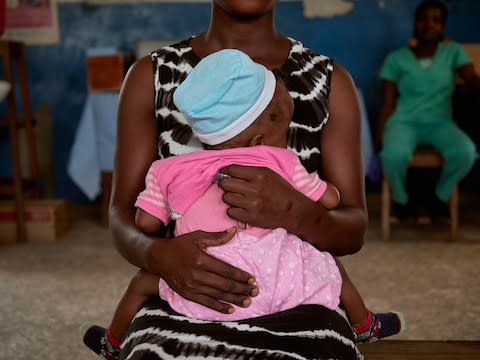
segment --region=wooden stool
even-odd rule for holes
[[[26,241],[26,231],[24,217],[24,197],[25,193],[30,193],[31,197],[38,198],[40,194],[39,178],[38,173],[38,164],[36,156],[36,146],[34,134],[34,121],[30,101],[28,81],[23,43],[14,41],[0,41],[0,57],[3,63],[3,71],[5,79],[11,85],[11,89],[6,98],[7,104],[7,115],[6,120],[3,118],[1,124],[7,126],[8,130],[10,146],[12,169],[12,178],[0,179],[0,194],[5,195],[11,195],[15,198],[17,234],[17,241],[21,242]],[[21,128],[25,131],[29,175],[26,177],[22,175],[22,169],[19,142]],[[17,106],[16,102],[17,94],[17,79],[19,87],[21,103],[21,113],[17,113]],[[17,77],[13,74],[16,68]]]
[[[381,221],[382,235],[384,240],[389,240],[391,233],[391,220],[390,216],[391,212],[391,206],[392,202],[390,185],[384,176],[382,180],[381,199]],[[427,149],[417,149],[414,154],[412,159],[409,164],[409,168],[432,168],[441,167],[443,164],[443,159],[440,153],[436,151]],[[458,185],[456,185],[453,190],[449,202],[450,224],[450,240],[452,241],[456,240],[458,229],[458,205],[459,199]]]

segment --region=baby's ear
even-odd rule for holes
[[[263,143],[264,139],[263,134],[257,134],[251,139],[249,145],[250,147],[254,146],[263,145]]]

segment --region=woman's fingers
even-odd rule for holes
[[[200,265],[202,269],[195,269],[192,278],[184,283],[182,289],[178,289],[182,296],[190,300],[201,304],[217,311],[228,313],[234,310],[230,304],[234,304],[241,307],[248,307],[251,303],[251,297],[258,295],[258,288],[254,282],[254,278],[251,275],[221,261],[215,258],[211,257]],[[252,280],[246,282],[245,279]]]
[[[257,206],[258,205],[254,203],[252,204],[252,199],[246,196],[237,193],[231,192],[225,192],[222,199],[228,205],[232,207],[234,207],[246,209],[248,208]],[[253,197],[253,201],[256,201],[255,197],[254,199]]]
[[[258,289],[255,284],[249,284],[246,286],[245,284],[229,280],[215,274],[212,273],[203,275],[201,281],[191,293],[196,293],[200,296],[206,296],[217,301],[230,304],[234,304],[241,307],[248,307],[251,303],[251,297],[258,295]],[[244,295],[246,291],[249,295]]]
[[[231,165],[222,169],[222,173],[229,175],[220,181],[219,185],[224,192],[223,200],[229,207],[227,212],[230,217],[238,221],[265,228],[285,227],[288,225],[285,221],[290,216],[289,212],[294,201],[298,198],[299,194],[286,180],[271,170],[263,167],[252,167],[236,165]]]
[[[258,169],[258,167],[254,167],[238,165],[230,165],[221,169],[221,173],[222,173],[229,176],[221,180],[226,180],[230,178],[228,177],[232,177],[236,179],[241,179],[247,181],[252,180],[256,175],[256,171],[252,171],[252,169]]]
[[[207,252],[203,251],[196,260],[196,264],[200,269],[218,276],[229,281],[233,281],[243,285],[249,285],[255,282],[254,276],[248,273],[210,255]],[[232,239],[236,232],[236,228],[233,227],[223,232],[201,232],[202,236],[197,242],[200,248],[203,249],[213,246],[218,246],[226,243]],[[230,289],[233,285],[229,282],[227,283],[220,283],[216,286],[225,289]],[[245,287],[242,287],[240,293],[249,294],[245,291]],[[239,289],[235,286],[235,290]]]
[[[228,313],[232,303],[241,306],[248,306],[251,302],[250,297],[258,295],[258,289],[255,283],[255,277],[248,273],[216,258],[207,253],[207,247],[220,245],[229,241],[235,233],[236,227],[223,232],[211,233],[200,231],[185,234],[173,239],[164,240],[168,242],[168,261],[163,263],[166,270],[162,271],[164,280],[178,293],[185,298],[221,312]]]
[[[231,305],[232,301],[228,301],[224,302],[218,300],[218,299],[204,295],[197,295],[196,299],[195,297],[195,302],[196,302],[221,313],[230,314],[234,312],[234,307]],[[250,305],[251,301],[250,299],[249,299],[247,300]]]
[[[255,183],[251,180],[246,180],[231,177],[223,179],[219,182],[219,186],[226,192],[229,192],[233,194],[239,194],[243,196],[247,196],[252,197],[256,196],[258,190]]]
[[[223,232],[207,233],[204,234],[208,234],[199,240],[198,239],[198,243],[201,248],[204,248],[213,246],[217,246],[225,244],[232,239],[236,232],[236,227],[232,227]]]
[[[216,299],[202,294],[197,294],[199,295],[193,296],[189,299],[209,308],[219,312],[222,313],[229,314],[227,313],[231,313],[235,310],[234,309],[230,304],[222,302]]]
[[[252,290],[256,288],[256,279],[248,273],[222,261],[213,257],[210,257],[208,264],[205,268],[205,273],[201,273],[198,282],[202,284],[218,290],[220,292],[252,296]]]

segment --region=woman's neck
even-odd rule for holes
[[[414,53],[417,58],[424,58],[433,57],[435,53],[439,43],[438,41],[432,42],[425,42],[419,41],[417,45],[413,50]]]
[[[286,60],[290,51],[291,44],[289,40],[277,32],[273,21],[274,15],[272,11],[257,17],[251,18],[237,18],[228,14],[214,6],[212,10],[212,17],[208,31],[192,39],[191,45],[195,53],[201,58],[219,50],[227,48],[234,48],[242,51],[249,55],[254,61],[261,63],[270,68],[280,67]]]

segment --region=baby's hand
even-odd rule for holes
[[[225,178],[230,177],[229,175],[218,172],[213,178],[212,183],[216,183],[218,184],[221,180]]]
[[[218,172],[214,177],[212,182],[218,184],[221,180],[225,178],[229,178],[230,176],[226,174]],[[247,224],[243,222],[238,221],[237,224],[237,228],[240,230],[245,230],[247,226]]]

